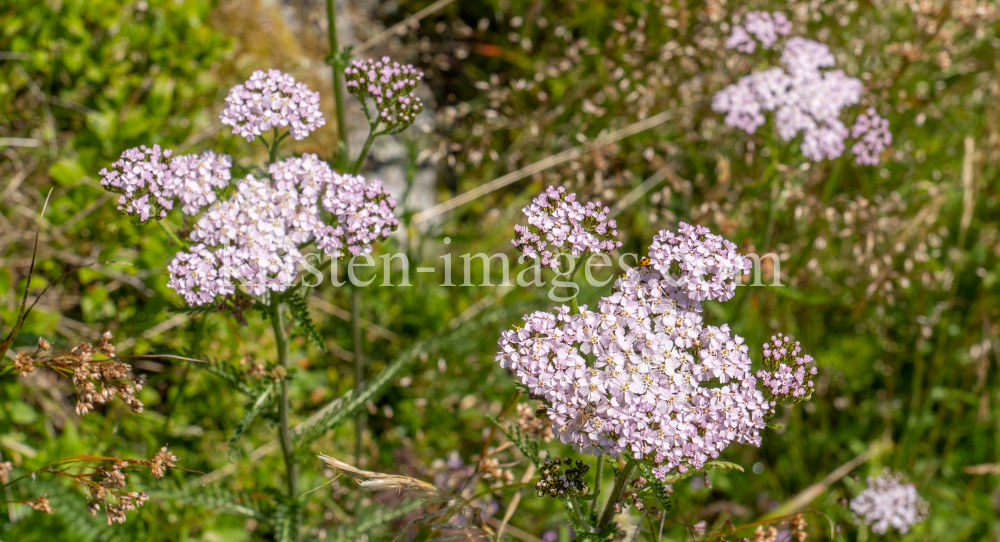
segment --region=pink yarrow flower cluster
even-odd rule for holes
[[[270,164],[269,173],[272,179],[258,179],[251,175],[237,182],[233,196],[209,207],[195,224],[190,238],[198,244],[189,252],[179,252],[168,268],[170,279],[168,283],[192,305],[209,303],[218,295],[232,294],[237,282],[254,295],[263,295],[267,290],[280,292],[288,289],[305,260],[301,247],[311,243],[335,258],[372,252],[372,243],[389,236],[399,223],[392,212],[397,200],[388,195],[380,180],[367,185],[363,177],[338,174],[315,155],[308,154]],[[328,224],[323,210],[333,219]]]
[[[599,202],[590,202],[584,205],[577,202],[575,194],[566,192],[564,187],[550,187],[521,210],[528,218],[528,226],[515,225],[515,237],[511,242],[521,250],[526,258],[540,258],[540,264],[558,271],[559,265],[558,253],[565,249],[575,257],[587,252],[596,253],[608,253],[622,245],[621,241],[613,241],[617,235],[616,220],[606,218],[610,210]]]
[[[792,29],[792,23],[783,12],[750,11],[745,15],[741,25],[734,25],[730,36],[725,43],[726,48],[733,48],[742,53],[753,53],[756,49],[758,40],[765,49],[770,49],[780,36],[788,35]]]
[[[851,131],[851,136],[858,140],[852,147],[852,152],[855,156],[856,163],[863,165],[877,165],[879,161],[879,156],[892,142],[892,135],[889,129],[889,122],[877,114],[874,108],[869,108],[865,113],[859,114]]]
[[[413,93],[425,74],[409,64],[403,65],[392,61],[388,56],[378,60],[353,60],[345,70],[345,84],[349,92],[365,104],[366,99],[373,101],[376,109],[376,119],[384,123],[386,133],[396,133],[411,124],[424,107],[422,101]],[[364,113],[372,120],[367,108]]]
[[[839,70],[825,69],[835,66],[835,59],[827,45],[795,35],[785,42],[780,58],[783,67],[775,66],[752,73],[716,93],[711,104],[714,111],[726,114],[725,124],[752,134],[767,121],[764,113],[773,112],[776,131],[781,140],[789,141],[802,134],[801,152],[809,159],[815,161],[837,158],[846,150],[845,140],[849,137],[862,138],[852,149],[858,164],[878,164],[878,154],[887,144],[884,134],[888,134],[888,124],[881,119],[876,135],[866,136],[874,122],[866,118],[853,134],[840,119],[844,109],[859,102],[863,89],[861,81]],[[755,35],[769,49],[785,26],[777,24],[778,14],[774,14],[770,23],[758,16],[754,18]],[[755,47],[747,47],[746,43],[754,44],[743,27],[735,26],[727,45],[743,52],[752,52]]]
[[[793,404],[810,398],[814,388],[814,382],[810,379],[818,373],[817,367],[807,367],[814,359],[808,355],[801,356],[801,347],[799,342],[792,342],[791,338],[778,333],[762,346],[764,369],[757,372],[757,376],[765,392],[765,396],[781,404]]]
[[[103,186],[120,193],[119,210],[144,220],[165,218],[179,200],[183,213],[195,218],[189,236],[194,245],[177,253],[168,267],[169,283],[191,306],[212,303],[217,296],[234,294],[238,286],[255,296],[284,291],[291,285],[305,261],[302,249],[312,244],[334,258],[370,253],[374,242],[388,237],[399,223],[393,212],[396,203],[378,179],[368,184],[363,177],[336,173],[313,153],[271,163],[266,176],[249,175],[237,181],[225,201],[218,198],[231,185],[231,158],[208,151],[199,155],[172,156],[172,152],[156,146],[128,149],[111,168],[100,171]],[[324,123],[318,109],[319,95],[278,70],[256,71],[250,80],[233,88],[220,119],[250,140],[271,128],[286,127],[297,140]]]
[[[118,208],[123,213],[137,217],[140,222],[164,218],[174,207],[176,199],[181,201],[183,214],[195,215],[205,206],[215,201],[215,189],[227,186],[230,179],[231,158],[226,155],[217,155],[210,151],[200,154],[172,156],[172,151],[156,145],[149,147],[143,146],[125,150],[118,161],[100,171],[101,184],[110,190],[119,193]]]
[[[730,286],[704,288],[721,276],[730,276],[729,281],[750,268],[750,261],[722,244],[706,230],[682,224],[682,234],[660,231],[661,250],[656,267],[644,265],[630,269],[615,284],[614,293],[600,300],[597,312],[582,306],[579,314],[572,314],[566,305],[553,313],[539,311],[525,316],[525,327],[503,332],[499,341],[497,361],[510,370],[529,391],[549,402],[548,414],[560,439],[584,453],[619,455],[627,450],[636,458],[652,462],[654,476],[664,481],[670,472],[701,468],[733,442],[747,442],[759,446],[767,414],[776,406],[758,390],[746,344],[727,327],[707,325],[703,322],[701,300],[725,300],[732,297]],[[581,426],[578,415],[591,404],[594,412]]]
[[[706,227],[680,223],[677,234],[663,229],[654,239],[648,250],[652,267],[665,275],[675,276],[677,287],[685,290],[687,296],[696,302],[711,299],[727,301],[735,295],[736,279],[751,270],[750,260],[737,253],[735,243],[713,234]],[[680,271],[679,275],[671,275],[672,269],[675,265]]]
[[[859,520],[870,526],[873,532],[885,535],[891,527],[902,534],[906,534],[912,526],[923,521],[928,516],[928,503],[920,497],[914,485],[907,482],[903,475],[886,469],[877,477],[867,477],[868,487],[850,502],[850,509],[858,516]]]
[[[232,88],[225,100],[226,106],[221,113],[220,117],[223,124],[231,126],[235,135],[243,136],[250,141],[268,131],[287,128],[290,135],[297,140],[302,140],[313,131],[325,125],[325,120],[319,107],[320,97],[318,92],[311,91],[304,83],[298,82],[290,75],[274,69],[266,71],[258,70],[254,72],[249,80]]]

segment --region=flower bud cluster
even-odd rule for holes
[[[51,507],[49,499],[45,496],[40,496],[33,500],[26,503],[29,506],[36,511],[52,514],[55,510]]]
[[[345,70],[345,84],[349,92],[361,101],[370,120],[383,122],[385,132],[396,133],[413,123],[424,107],[422,101],[413,93],[425,74],[409,64],[403,65],[392,61],[388,56],[378,60],[353,60]],[[377,112],[376,117],[372,119],[365,105],[366,100],[371,100],[374,104]]]
[[[83,343],[71,350],[70,355],[77,358],[72,365],[73,373],[73,384],[77,388],[78,400],[76,411],[79,416],[84,416],[94,408],[94,403],[103,404],[108,403],[117,396],[134,412],[141,413],[145,405],[135,396],[145,385],[145,375],[134,376],[129,365],[118,361],[114,346],[110,344],[111,333],[106,331],[96,349],[91,343]],[[96,361],[92,358],[96,352],[110,358],[111,361]]]
[[[254,71],[249,80],[232,88],[225,100],[226,106],[220,114],[222,124],[231,126],[234,134],[245,137],[249,142],[268,131],[287,128],[290,135],[296,140],[301,140],[318,128],[325,125],[325,120],[319,107],[320,101],[319,93],[310,90],[304,83],[298,82],[290,75],[275,69],[266,71],[258,70]]]
[[[862,522],[870,526],[873,532],[880,534],[886,534],[890,528],[896,529],[901,534],[906,534],[912,526],[923,521],[928,516],[928,503],[920,497],[914,485],[907,482],[902,474],[893,472],[887,468],[878,477],[867,477],[868,487],[850,502],[850,508]]]
[[[580,460],[576,460],[575,465],[569,457],[561,458],[557,457],[553,459],[546,459],[540,470],[540,479],[535,486],[537,496],[541,497],[546,495],[562,499],[574,498],[587,495],[591,490],[584,479],[590,467]]]
[[[521,250],[526,258],[541,258],[541,264],[558,271],[559,265],[558,252],[565,248],[575,257],[586,252],[597,253],[609,253],[623,244],[613,239],[618,235],[616,221],[607,217],[610,210],[599,202],[592,202],[582,205],[576,201],[576,194],[566,192],[565,188],[550,186],[521,211],[528,217],[528,226],[515,225],[515,236],[512,243]]]
[[[799,342],[792,342],[790,337],[778,333],[762,346],[764,370],[757,371],[757,377],[766,396],[780,404],[794,404],[810,399],[815,385],[810,378],[818,373],[817,367],[806,367],[814,361],[810,355],[800,356],[801,347]]]
[[[483,479],[487,484],[496,487],[502,487],[513,482],[514,478],[513,473],[509,466],[501,463],[500,459],[497,455],[500,450],[498,447],[489,447],[484,455],[480,457],[473,456],[473,459],[478,459],[477,464],[477,471],[482,473]]]
[[[846,149],[845,140],[849,137],[860,139],[852,148],[857,163],[865,165],[878,164],[878,155],[891,141],[887,123],[881,117],[877,122],[869,116],[863,119],[859,118],[854,130],[849,130],[840,119],[843,109],[859,103],[863,89],[861,80],[847,75],[841,70],[823,70],[833,67],[837,61],[826,44],[793,35],[784,44],[780,58],[783,67],[775,66],[749,74],[715,94],[712,105],[714,111],[726,114],[725,124],[752,134],[766,122],[765,112],[774,112],[774,129],[782,140],[789,141],[802,134],[801,151],[806,158],[815,161],[838,158]],[[754,16],[747,15],[746,28],[736,24],[726,46],[744,53],[751,53],[757,46],[749,34],[753,34],[768,49],[775,43],[778,35],[786,35],[790,30],[790,24],[782,13],[751,12]]]

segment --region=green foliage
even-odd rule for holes
[[[159,490],[151,493],[155,496],[162,499],[179,500],[193,506],[261,521],[265,521],[270,515],[272,507],[268,506],[263,498],[243,492],[232,491],[218,485],[214,484],[201,487],[184,490]]]
[[[432,140],[411,132],[397,142],[412,155],[401,168],[412,192],[404,218],[424,209],[413,202],[442,201],[662,111],[671,111],[672,121],[561,163],[420,224],[404,220],[402,237],[377,251],[406,251],[411,267],[440,265],[442,254],[509,252],[511,224],[523,223],[520,209],[546,184],[564,184],[581,198],[615,204],[664,167],[672,173],[616,216],[626,252],[643,252],[655,233],[684,221],[707,225],[752,252],[778,254],[783,287],[741,287],[731,303],[706,303],[704,318],[743,335],[755,360],[760,343],[777,331],[792,333],[821,370],[811,402],[778,411],[760,447],[733,444],[710,469],[760,463],[762,471],[715,473],[710,487],[678,474],[671,497],[651,476],[648,494],[676,512],[666,523],[664,538],[687,539],[691,525],[677,525],[717,502],[739,504],[705,521],[749,523],[774,502],[785,502],[886,436],[896,448],[853,469],[861,477],[889,466],[908,472],[931,505],[931,518],[901,539],[944,542],[1000,538],[996,477],[967,474],[964,467],[997,462],[997,323],[1000,319],[1000,199],[996,57],[997,22],[985,13],[959,20],[963,2],[924,2],[927,16],[896,0],[881,3],[545,2],[455,2],[421,20],[387,52],[424,70],[439,116]],[[122,526],[88,517],[82,492],[45,477],[12,489],[15,500],[47,493],[57,513],[49,516],[19,507],[20,522],[0,518],[0,538],[20,540],[276,540],[322,526],[335,539],[393,540],[394,519],[354,531],[379,517],[379,507],[341,490],[320,489],[303,497],[300,526],[282,495],[266,492],[283,484],[280,450],[234,461],[224,451],[243,443],[263,448],[274,439],[274,428],[258,421],[269,414],[272,380],[248,378],[236,361],[246,357],[274,365],[272,333],[259,311],[248,311],[245,327],[214,307],[172,310],[182,302],[166,285],[165,269],[178,249],[156,225],[137,226],[122,218],[94,179],[126,147],[156,143],[192,153],[213,147],[235,156],[234,176],[261,175],[259,149],[219,129],[217,113],[227,89],[254,69],[283,68],[325,93],[328,76],[311,26],[295,27],[295,20],[315,21],[315,2],[285,2],[280,13],[265,2],[75,0],[19,2],[0,3],[0,137],[37,140],[37,147],[5,146],[0,154],[0,275],[2,339],[16,322],[32,251],[35,218],[50,187],[56,189],[45,217],[29,300],[51,285],[10,346],[25,348],[42,336],[64,349],[112,329],[123,354],[176,353],[213,361],[207,366],[150,358],[136,359],[136,370],[148,376],[146,413],[133,415],[113,404],[81,419],[72,414],[72,384],[43,375],[0,380],[0,452],[22,473],[77,452],[141,457],[167,443],[187,470],[148,485],[151,491],[229,467],[232,473],[188,492],[160,493]],[[366,393],[356,396],[350,324],[333,312],[292,310],[297,332],[290,349],[296,377],[289,380],[292,423],[304,423],[296,444],[353,457],[357,444],[355,416],[368,416],[359,459],[368,469],[432,479],[453,452],[470,463],[489,446],[490,420],[517,390],[514,379],[494,361],[497,336],[528,310],[553,307],[545,288],[442,287],[432,275],[411,275],[411,288],[366,288],[362,297]],[[841,68],[865,82],[865,102],[889,118],[895,141],[880,167],[857,167],[849,157],[813,164],[766,126],[751,136],[725,127],[710,107],[712,94],[751,70],[722,48],[723,26],[749,9],[783,9],[797,16],[795,32],[828,42]],[[562,529],[574,511],[526,492],[511,523],[535,536]],[[861,489],[846,478],[808,505],[838,519],[841,541],[861,539],[851,516],[835,503]],[[558,442],[531,443],[507,419],[497,424],[525,457],[574,453]],[[431,5],[429,0],[380,3],[372,34]],[[454,535],[426,513],[405,532],[422,541]],[[350,293],[323,283],[312,294],[349,315]],[[302,462],[303,490],[326,483],[321,466]],[[290,152],[329,154],[334,145],[288,141]],[[593,306],[609,287],[581,286],[580,302]],[[504,510],[514,491],[489,491]],[[508,448],[500,460],[515,463],[523,458]],[[817,527],[809,540],[830,538]],[[427,151],[442,163],[420,162]]]
[[[4,72],[7,96],[30,94],[33,85],[61,100],[48,113],[62,126],[71,126],[75,134],[73,143],[89,176],[101,159],[115,158],[123,149],[143,143],[162,143],[180,140],[209,120],[197,111],[209,105],[216,76],[210,67],[225,55],[226,39],[207,25],[210,5],[203,2],[176,2],[165,0],[133,3],[105,0],[65,0],[0,6],[4,14],[0,43],[2,50],[26,55],[17,62],[35,83],[13,75],[16,66],[9,62],[0,63],[0,73]],[[18,99],[5,102],[2,110],[7,119],[29,119],[36,109],[18,110]],[[81,175],[71,172],[77,162],[65,161],[53,172],[57,179],[75,183]],[[70,174],[61,178],[60,171]]]
[[[198,366],[199,368],[223,380],[233,388],[247,395],[254,397],[260,394],[261,388],[260,379],[255,379],[248,376],[246,370],[238,368],[230,363],[209,358],[206,364]]]
[[[367,383],[363,391],[350,399],[345,398],[346,403],[328,411],[321,417],[299,429],[294,436],[295,446],[299,447],[309,444],[351,416],[369,401],[381,395],[396,376],[411,363],[433,351],[442,348],[455,341],[463,339],[477,328],[490,324],[506,316],[507,311],[498,311],[491,316],[463,324],[456,328],[433,338],[422,341],[409,348]]]
[[[541,465],[538,439],[529,438],[517,425],[504,423],[491,416],[487,416],[487,419],[506,436],[508,440],[514,444],[522,454],[538,467]]]
[[[295,291],[284,297],[285,300],[296,323],[296,327],[299,333],[303,335],[315,346],[322,351],[326,352],[327,348],[320,333],[314,324],[308,310],[308,306],[306,302],[302,297],[300,291]],[[305,285],[301,288],[305,289]]]
[[[417,500],[394,505],[390,508],[382,505],[367,508],[358,512],[353,523],[339,527],[332,535],[331,541],[340,542],[348,542],[370,533],[421,508],[423,501]]]
[[[298,519],[299,515],[293,510],[295,505],[282,502],[276,506],[273,520],[275,540],[279,542],[295,542],[298,538]]]
[[[670,494],[667,490],[664,483],[657,479],[654,478],[649,480],[649,486],[653,495],[657,500],[661,507],[661,511],[665,514],[670,513],[673,509],[673,502]]]
[[[248,408],[235,427],[229,440],[229,449],[231,455],[238,455],[239,451],[238,444],[239,440],[249,428],[251,424],[264,410],[273,405],[279,384],[273,382],[252,398],[252,405]]]

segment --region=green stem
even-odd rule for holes
[[[370,126],[370,131],[367,139],[352,169],[352,174],[357,174],[364,162],[370,149],[370,147],[375,138],[379,133],[376,131],[378,123],[377,121]]]
[[[766,227],[762,246],[760,250],[765,253],[770,247],[772,237],[776,221],[778,208],[777,201],[780,192],[779,181],[776,177],[772,179],[771,191],[768,212],[768,221]]]
[[[583,516],[583,509],[576,498],[571,498],[569,505],[570,510],[573,517],[576,521],[577,526],[584,529],[588,532],[598,532],[594,528]]]
[[[274,163],[277,158],[277,153],[280,141],[283,137],[279,139],[278,134],[277,128],[273,128],[273,137],[271,145],[268,146],[269,152],[269,164]]]
[[[585,256],[578,261],[568,277],[568,282],[573,282],[574,278],[578,271],[589,258]],[[579,315],[580,311],[577,300],[580,289],[577,285],[576,293],[570,300],[571,311]],[[570,292],[570,287],[566,286],[567,294]]]
[[[352,286],[352,314],[351,323],[355,362],[355,389],[356,396],[360,397],[364,387],[364,369],[362,339],[360,319],[361,292],[357,286]],[[361,468],[362,437],[366,424],[366,415],[363,407],[359,412],[356,419],[356,464]]]
[[[597,458],[595,473],[595,482],[594,497],[591,508],[591,513],[595,513],[598,506],[598,500],[601,490],[605,457],[605,455],[601,454]]]
[[[187,245],[181,241],[174,231],[165,224],[165,220],[156,220],[157,223],[163,230],[168,236],[173,243],[182,248],[186,248]]]
[[[348,156],[348,142],[346,130],[345,109],[342,83],[343,71],[344,66],[337,60],[338,48],[339,50],[336,23],[336,12],[334,0],[326,0],[330,55],[332,70],[332,79],[334,92],[337,126],[338,148],[342,143],[342,156]]]
[[[279,416],[280,422],[279,437],[286,468],[286,474],[289,496],[292,500],[298,497],[298,475],[294,452],[294,445],[292,441],[289,420],[289,404],[288,381],[286,377],[281,382],[281,398],[279,404]],[[290,363],[289,344],[283,320],[281,297],[273,292],[269,308],[269,315],[277,344],[278,362],[287,369]]]
[[[619,501],[627,485],[628,480],[635,468],[637,463],[635,459],[629,458],[625,466],[617,475],[615,479],[615,484],[600,519],[598,526],[599,531],[603,531],[613,519],[615,515],[614,508],[615,503]]]

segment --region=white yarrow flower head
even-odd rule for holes
[[[249,80],[232,88],[225,100],[226,106],[220,114],[221,123],[232,127],[233,133],[252,141],[267,131],[287,129],[289,134],[296,140],[301,140],[318,128],[325,125],[325,120],[319,107],[320,97],[319,92],[311,91],[304,83],[298,82],[290,75],[274,69],[266,71],[258,70],[254,72]]]
[[[345,70],[345,85],[349,92],[360,100],[370,121],[378,120],[383,123],[384,133],[398,133],[414,122],[418,114],[423,111],[424,105],[414,92],[425,74],[409,64],[404,65],[392,61],[388,56],[379,59],[353,60]],[[376,109],[374,120],[366,107],[366,100],[373,102]]]
[[[701,302],[707,299],[726,300],[732,297],[736,279],[749,269],[749,260],[735,252],[735,245],[703,228],[682,224],[679,233],[661,231],[650,250],[650,257],[617,280],[612,294],[599,300],[597,312],[581,306],[577,315],[564,305],[554,313],[540,311],[524,316],[525,326],[501,333],[496,360],[513,374],[530,393],[545,400],[554,431],[562,441],[585,453],[619,455],[627,451],[637,459],[649,462],[655,477],[664,481],[670,473],[701,468],[734,441],[759,445],[766,420],[776,403],[768,400],[758,386],[745,341],[726,325],[718,327],[704,323]]]
[[[550,186],[521,211],[528,217],[528,226],[515,225],[515,237],[511,242],[528,258],[539,258],[542,266],[547,266],[557,271],[559,266],[558,253],[565,251],[575,256],[587,253],[609,253],[623,244],[617,240],[616,220],[608,218],[609,209],[598,202],[590,202],[584,205],[577,202],[575,194],[566,192],[565,188]]]
[[[910,528],[926,519],[929,507],[927,501],[921,498],[913,484],[907,482],[905,476],[886,468],[878,477],[867,477],[868,487],[850,502],[850,508],[858,517],[860,521],[870,526],[873,532],[880,534],[886,534],[890,528],[906,535]]]

